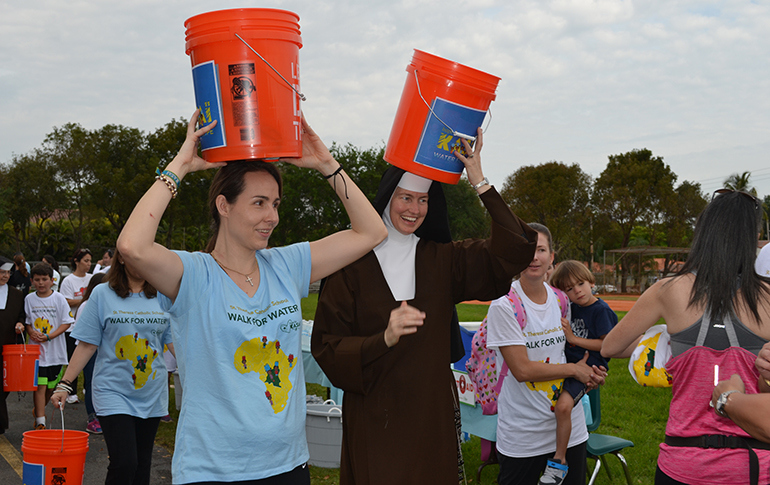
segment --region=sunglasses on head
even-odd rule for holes
[[[746,197],[751,199],[754,204],[755,211],[759,208],[760,202],[758,198],[746,192],[742,191],[732,190],[734,189],[721,188],[723,189],[717,189],[712,195],[711,201],[713,201],[716,196],[725,194],[734,193],[738,193]]]
[[[77,251],[76,252],[74,257],[77,258],[81,258],[84,254],[92,255],[92,254],[88,248],[82,248]]]

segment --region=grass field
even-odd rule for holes
[[[602,389],[602,413],[601,424],[596,432],[621,437],[634,442],[635,446],[622,452],[628,462],[632,477],[637,484],[653,484],[659,443],[663,440],[671,396],[670,389],[646,388],[637,384],[628,373],[628,359],[613,359],[610,364],[606,385]],[[484,468],[480,482],[475,482],[476,471],[480,463],[480,443],[476,436],[463,445],[467,483],[495,484],[498,467],[493,465]],[[173,452],[175,432],[178,413],[175,408],[174,393],[169,394],[172,423],[161,423],[155,442]],[[463,304],[458,306],[458,313],[461,321],[482,321],[488,308],[484,305]],[[313,484],[339,484],[339,470],[311,467],[311,479]],[[614,480],[610,482],[605,471],[601,471],[596,483],[600,485],[608,485],[612,483],[625,483],[620,465],[615,457],[608,457],[610,471]],[[317,294],[312,294],[302,302],[303,319],[313,319],[317,302]],[[308,393],[325,396],[327,388],[308,383]],[[589,459],[589,470],[593,469],[593,461]],[[625,312],[618,312],[619,319],[624,316]]]

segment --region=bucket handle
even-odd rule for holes
[[[243,39],[237,32],[233,34],[240,40],[255,54],[273,70],[300,98],[302,101],[306,101],[306,97],[300,92],[287,80],[262,56]]]
[[[464,134],[459,132],[455,130],[442,120],[433,110],[433,109],[425,99],[421,93],[420,85],[418,75],[418,69],[414,68],[414,74],[417,87],[418,93],[420,97],[432,115],[449,130],[451,131],[453,136],[467,140],[471,145],[476,142],[476,137]],[[485,133],[491,121],[491,109],[488,109],[489,119],[486,127],[482,131],[482,133]]]
[[[331,421],[331,415],[332,411],[338,411],[339,413],[340,419],[342,416],[342,412],[341,408],[335,406],[328,409],[326,419],[327,419],[327,423],[330,423]]]
[[[60,401],[59,406],[59,408],[61,416],[62,430],[62,436],[61,447],[60,452],[63,453],[64,451],[64,430],[65,432],[64,420],[63,405]],[[53,418],[55,413],[55,409],[56,408],[52,409],[51,419],[51,423],[53,423]]]

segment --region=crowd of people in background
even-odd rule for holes
[[[160,421],[168,419],[168,373],[178,363],[182,379],[195,392],[184,394],[173,461],[174,483],[245,483],[308,484],[304,385],[294,365],[302,353],[296,320],[310,283],[324,279],[311,340],[313,355],[334,384],[344,390],[341,483],[458,483],[463,481],[458,398],[448,365],[463,355],[455,304],[470,299],[492,300],[486,320],[487,344],[496,354],[502,383],[498,400],[497,445],[501,485],[584,485],[588,436],[581,401],[587,392],[605,384],[609,357],[628,357],[645,331],[663,317],[671,338],[672,358],[667,365],[673,386],[669,420],[658,460],[655,484],[770,482],[770,424],[762,411],[770,406],[770,306],[770,249],[757,260],[757,234],[761,217],[760,202],[748,193],[718,190],[697,221],[691,253],[679,272],[652,285],[621,322],[607,304],[593,295],[594,276],[582,262],[557,262],[549,228],[517,219],[483,175],[480,158],[482,137],[456,154],[492,219],[492,236],[482,240],[452,241],[441,185],[394,167],[385,174],[372,206],[303,118],[303,157],[284,161],[317,171],[328,180],[350,217],[351,228],[316,241],[269,249],[268,239],[276,226],[283,185],[276,166],[263,162],[209,164],[198,156],[198,140],[211,126],[195,129],[196,112],[181,150],[137,205],[113,249],[102,251],[98,262],[87,247],[73,252],[68,276],[50,254],[31,267],[21,253],[0,260],[0,345],[28,340],[41,346],[38,386],[33,395],[34,429],[46,429],[46,403],[59,407],[79,402],[78,377],[83,371],[87,432],[104,435],[110,455],[107,483],[149,483],[152,446]],[[208,198],[214,233],[205,252],[173,251],[154,242],[160,219],[185,174],[218,166]],[[0,435],[10,426],[5,399],[0,404]],[[147,382],[148,367],[165,379]],[[252,385],[255,373],[265,387]]]

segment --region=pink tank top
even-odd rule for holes
[[[723,380],[734,374],[740,375],[746,386],[746,393],[757,393],[758,372],[754,365],[756,355],[740,347],[732,346],[721,351],[698,345],[671,359],[666,368],[673,378],[672,397],[666,431],[668,436],[687,437],[715,434],[751,437],[728,418],[719,417],[709,405],[714,387],[714,366],[719,364],[719,380]],[[749,484],[749,460],[748,449],[709,449],[690,447],[674,447],[661,443],[658,465],[665,474],[674,479],[686,483],[695,483],[707,485]],[[770,451],[756,450],[760,465],[759,484],[770,484]]]

